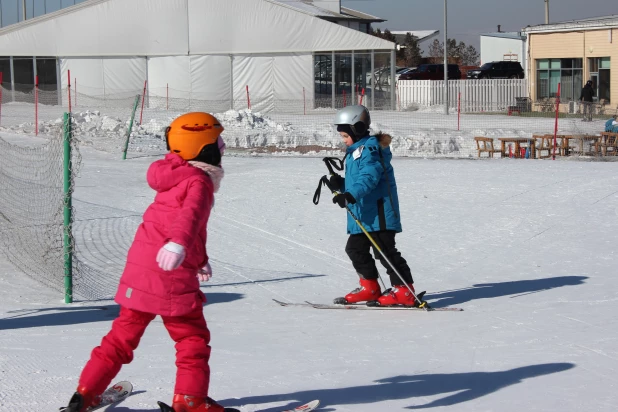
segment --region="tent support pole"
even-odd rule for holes
[[[372,49],[371,52],[371,110],[374,110],[374,106],[375,82],[375,50]]]
[[[355,52],[356,51],[352,50],[351,61],[351,89],[350,93],[353,97],[352,102],[353,106],[358,104],[358,99],[356,94],[355,85]]]
[[[332,88],[331,86],[332,96],[332,108],[336,110],[336,91],[335,76],[336,68],[335,53],[333,50],[331,53],[331,82]]]
[[[390,86],[391,108],[391,110],[396,110],[396,94],[394,93],[395,85],[395,80],[396,70],[395,66],[396,62],[396,53],[394,48],[392,51],[391,49],[391,65],[390,69],[391,73],[390,75],[391,79]]]
[[[15,93],[14,68],[14,57],[12,56],[10,56],[10,66],[11,76],[10,80],[11,82],[12,102],[15,102]]]
[[[233,64],[234,57],[231,53],[229,56],[230,60],[230,110],[234,110],[234,62]]]

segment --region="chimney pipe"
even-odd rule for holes
[[[501,25],[497,25],[497,30],[499,34],[501,31]]]
[[[544,0],[545,2],[545,24],[549,24],[549,0]]]

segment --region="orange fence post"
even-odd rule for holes
[[[555,125],[554,136],[553,153],[552,160],[555,160],[556,152],[557,133],[558,127],[558,123],[559,109],[560,101],[561,83],[558,83],[558,89],[556,99],[556,108]]]
[[[145,96],[146,92],[147,82],[147,80],[145,80],[144,85],[142,100],[141,110],[140,117],[140,126],[142,123],[143,113]]]
[[[2,101],[2,90],[3,74],[4,73],[0,72],[0,125],[1,123],[1,119]]]

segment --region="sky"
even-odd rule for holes
[[[501,31],[518,31],[528,25],[543,24],[545,17],[545,6],[543,0],[448,0],[448,36],[479,48],[480,34],[497,31],[497,25],[501,25]],[[442,31],[444,16],[444,2],[440,0],[342,0],[343,6],[368,13],[387,20],[386,22],[375,25],[376,28],[395,30],[427,30],[434,29]],[[614,0],[550,0],[550,23],[576,19],[618,14],[618,2]]]

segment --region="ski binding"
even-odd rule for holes
[[[126,399],[132,394],[133,386],[130,381],[120,381],[109,387],[101,396],[101,403],[95,407],[88,408],[88,412],[92,412],[101,409],[105,408],[111,405],[116,404]],[[69,406],[60,408],[60,412],[70,412],[79,410],[79,405],[75,405],[69,404]]]

